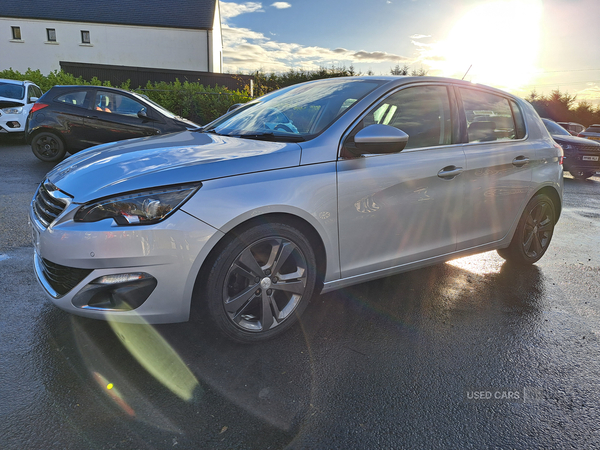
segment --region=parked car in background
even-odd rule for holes
[[[109,144],[88,149],[58,164],[38,187],[30,207],[36,276],[51,300],[59,307],[74,314],[106,320],[157,323],[188,321],[193,306],[206,325],[239,342],[256,342],[275,337],[295,323],[313,295],[480,252],[495,250],[512,264],[529,265],[539,260],[548,248],[562,208],[562,148],[553,140],[530,104],[502,91],[453,79],[430,77],[384,77],[371,76],[327,79],[291,86],[246,103],[199,130]]]
[[[8,79],[0,79],[0,134],[6,134],[23,135],[25,131],[26,123],[28,115],[33,105],[38,98],[42,97],[42,91],[37,85],[29,81],[20,81]]]
[[[573,136],[566,130],[557,123],[549,119],[544,118],[542,121],[555,141],[560,144],[564,151],[564,169],[570,172],[573,177],[580,179],[587,179],[596,174],[600,169],[600,143]]]
[[[594,124],[589,127],[580,133],[579,132],[578,137],[580,137],[596,141],[600,141],[600,124]]]
[[[556,122],[565,129],[572,135],[577,136],[580,132],[584,131],[586,127],[581,124],[573,122]]]
[[[177,116],[144,96],[120,89],[97,86],[54,86],[37,101],[31,109],[26,133],[27,141],[31,146],[34,154],[42,161],[55,162],[62,160],[67,152],[72,153],[99,144],[127,139],[164,134],[193,129],[197,129],[199,125]]]

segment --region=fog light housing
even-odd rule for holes
[[[156,287],[158,281],[153,277],[146,273],[127,273],[121,274],[108,275],[97,278],[76,294],[72,301],[73,305],[80,308],[87,309],[114,311],[127,311],[136,309],[144,303]]]
[[[7,126],[14,129],[14,128],[18,128],[20,127],[20,123],[16,121],[9,121],[8,123],[7,121]]]

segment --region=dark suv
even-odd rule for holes
[[[555,122],[544,118],[542,120],[552,137],[564,150],[564,169],[570,172],[573,177],[580,179],[586,179],[591,177],[600,171],[600,144],[596,142],[582,138],[573,136],[566,130]]]
[[[97,86],[54,86],[33,105],[29,115],[26,133],[27,142],[31,145],[33,152],[41,161],[56,162],[64,158],[66,152],[73,153],[94,145],[126,139],[163,134],[199,128],[197,124],[177,116],[142,95],[120,89]]]

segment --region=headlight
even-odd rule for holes
[[[23,110],[23,107],[21,106],[19,107],[10,107],[2,109],[3,113],[8,114],[21,114]]]
[[[118,197],[114,197],[101,200],[82,206],[75,215],[74,220],[81,222],[94,222],[112,217],[118,225],[147,225],[156,223],[164,219],[177,209],[202,186],[200,182],[192,184],[159,188],[132,193],[124,194]]]
[[[572,145],[568,144],[563,144],[562,146],[564,150],[572,150],[575,148]]]

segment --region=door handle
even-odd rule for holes
[[[525,156],[520,156],[514,159],[513,158],[512,164],[517,167],[521,167],[525,165],[529,162],[529,158]]]
[[[447,166],[440,170],[437,175],[441,178],[450,180],[461,174],[463,172],[463,168],[461,167],[451,166]]]

